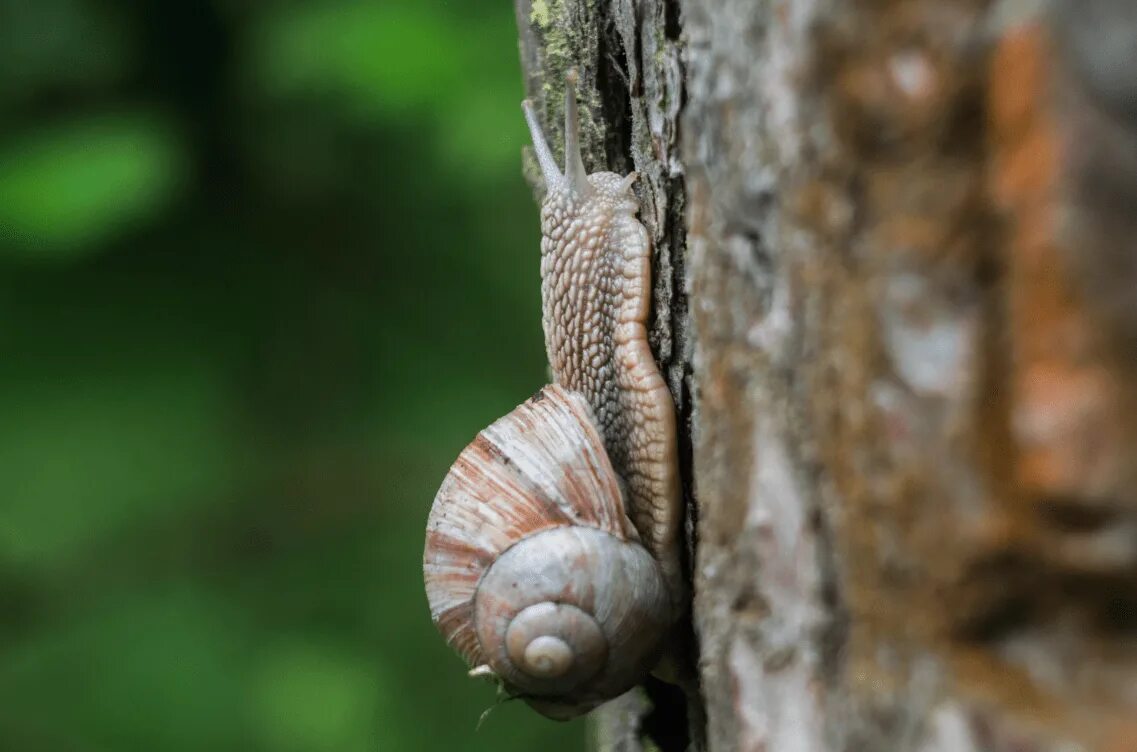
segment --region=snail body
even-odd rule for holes
[[[495,676],[507,694],[522,698],[547,717],[567,720],[635,686],[656,664],[684,596],[678,553],[680,498],[673,400],[651,355],[646,326],[650,305],[650,239],[635,215],[639,206],[631,190],[636,174],[586,173],[580,153],[574,73],[569,74],[565,94],[565,170],[558,170],[530,102],[522,103],[547,190],[541,213],[542,324],[554,383],[484,430],[460,454],[438,491],[428,519],[423,573],[433,621],[450,645],[467,661],[473,675]]]

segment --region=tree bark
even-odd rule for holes
[[[688,683],[686,725],[655,738],[664,749],[824,752],[1137,751],[1137,271],[1137,6],[1123,0],[879,0],[620,0],[516,0],[528,89],[558,123],[562,73],[574,65],[582,71],[589,169],[639,170],[643,221],[656,242],[654,343],[679,407],[688,495],[696,683]],[[599,735],[613,748],[632,749],[653,723],[645,702],[631,698],[598,714]],[[668,699],[649,686],[656,707]]]

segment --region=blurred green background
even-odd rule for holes
[[[297,2],[271,0],[0,0],[0,751],[171,750],[579,750],[583,726],[545,721],[517,702],[497,707],[476,731],[479,715],[496,701],[493,687],[471,680],[431,627],[421,583],[421,540],[429,503],[450,462],[479,429],[523,400],[545,379],[538,310],[538,213],[520,175],[522,90],[512,9],[508,1],[328,0]]]

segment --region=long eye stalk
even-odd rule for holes
[[[551,189],[563,180],[536,116],[531,99],[525,99],[522,103],[522,107],[530,132],[534,148],[546,185],[546,189]]]
[[[576,97],[575,87],[578,77],[577,71],[573,69],[566,74],[565,85],[565,166],[563,176],[559,170],[537,118],[532,101],[527,99],[522,102],[522,107],[531,136],[534,148],[547,188],[551,189],[558,185],[566,185],[579,196],[587,196],[592,189],[587,177],[581,154],[578,107]]]
[[[575,87],[578,77],[577,71],[573,69],[566,74],[565,85],[565,178],[574,191],[579,195],[585,195],[590,192],[590,186],[582,159],[580,142],[579,119]]]

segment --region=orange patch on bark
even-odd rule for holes
[[[1107,429],[1117,402],[1114,384],[1107,369],[1097,360],[1098,336],[1058,245],[1059,186],[1062,142],[1049,106],[1050,62],[1054,56],[1043,29],[1037,24],[1010,31],[997,48],[991,69],[989,109],[995,148],[994,195],[1009,215],[1009,285],[1013,391],[1012,428],[1019,453],[1014,476],[1027,498],[1092,494],[1099,483],[1108,482],[1112,438]]]

